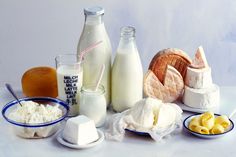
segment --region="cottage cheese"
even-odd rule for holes
[[[18,107],[9,114],[9,118],[17,122],[34,124],[41,123],[43,123],[55,120],[61,117],[62,115],[62,110],[59,109],[58,106],[47,105],[39,104],[35,102],[31,101],[23,101],[21,102],[22,106],[18,105],[16,106]]]
[[[17,122],[29,124],[36,124],[49,122],[57,119],[61,117],[63,113],[61,109],[59,109],[58,105],[54,106],[47,104],[48,105],[39,104],[35,102],[31,101],[23,101],[21,102],[22,106],[18,105],[17,103],[17,108],[13,110],[12,111],[9,115],[9,118]],[[16,134],[22,137],[27,138],[38,138],[47,137],[53,134],[58,129],[59,125],[58,122],[57,124],[51,125],[50,126],[31,128],[33,127],[14,127],[14,130]]]

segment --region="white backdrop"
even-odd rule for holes
[[[83,25],[84,21],[83,8],[88,6],[99,5],[105,7],[105,24],[110,37],[113,48],[114,54],[119,40],[119,30],[121,26],[130,25],[136,27],[137,33],[137,43],[145,72],[146,71],[150,61],[157,51],[164,48],[171,47],[175,47],[185,50],[192,58],[196,49],[199,45],[203,45],[209,63],[213,70],[213,76],[214,82],[222,86],[227,86],[236,85],[236,0],[150,0],[148,1],[124,0],[46,0],[0,0],[0,86],[3,86],[6,81],[20,88],[20,80],[23,72],[32,67],[44,65],[54,66],[54,57],[58,54],[63,53],[76,52],[76,48]]]

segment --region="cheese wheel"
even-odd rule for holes
[[[195,108],[204,109],[208,109],[214,107],[219,106],[220,98],[220,93],[219,88],[217,85],[213,84],[213,85],[207,88],[201,89],[197,89],[191,88],[187,86],[185,86],[185,89],[182,101],[183,101],[184,104],[190,107]]]
[[[193,88],[197,89],[202,88],[206,88],[212,86],[212,83],[211,68],[209,67],[201,69],[197,69],[189,67],[187,67],[187,71],[185,79],[185,84],[190,87]]]
[[[198,68],[199,69],[208,67],[208,65],[206,57],[202,46],[198,47],[198,48],[195,54],[195,58],[193,59],[192,64],[189,65],[194,68]]]
[[[23,93],[26,94],[24,95],[30,97],[39,96],[52,97],[56,98],[58,95],[57,82],[56,71],[54,68],[48,67],[35,67],[26,71],[23,75],[21,80]]]
[[[169,65],[175,68],[181,74],[183,78],[185,78],[187,66],[191,64],[191,58],[183,51],[179,49],[175,48],[168,48],[160,51],[155,55],[150,63],[149,67],[149,71],[150,70],[154,73],[161,83],[164,83],[165,75],[167,66]]]
[[[150,71],[149,69],[144,78],[144,91],[145,95],[149,97],[161,99],[164,102],[172,102],[176,100],[182,95],[184,87],[184,82],[182,77],[180,73],[173,67],[169,65],[167,65],[166,73],[165,74],[164,82],[163,85],[160,81],[151,70]]]

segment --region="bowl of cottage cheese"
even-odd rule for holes
[[[57,132],[60,127],[61,127],[63,120],[67,117],[69,109],[68,104],[63,101],[55,98],[45,97],[33,97],[31,98],[24,98],[20,99],[21,105],[15,100],[8,103],[4,106],[2,110],[2,114],[5,120],[11,124],[12,129],[15,133],[17,135],[24,138],[45,138],[50,136]]]

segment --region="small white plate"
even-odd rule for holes
[[[99,138],[95,141],[91,143],[84,145],[78,145],[70,143],[63,139],[62,135],[62,131],[58,133],[57,137],[57,141],[63,145],[74,149],[84,149],[88,148],[93,147],[101,143],[102,141],[103,143],[104,138],[104,134],[101,130],[97,130]]]
[[[208,108],[203,109],[199,108],[193,108],[186,105],[179,101],[174,102],[179,106],[182,110],[196,113],[203,113],[209,111],[211,111],[215,113],[219,113],[219,105],[218,107]]]
[[[230,119],[229,119],[231,123],[229,127],[224,133],[218,134],[201,134],[193,131],[188,128],[190,121],[191,123],[192,118],[193,118],[200,115],[201,114],[194,114],[196,115],[192,115],[188,117],[184,120],[183,125],[185,129],[186,130],[190,133],[198,137],[203,138],[210,139],[217,138],[221,137],[225,135],[231,131],[233,130],[234,126],[234,124],[232,120]],[[220,116],[219,114],[215,114],[215,116]]]

